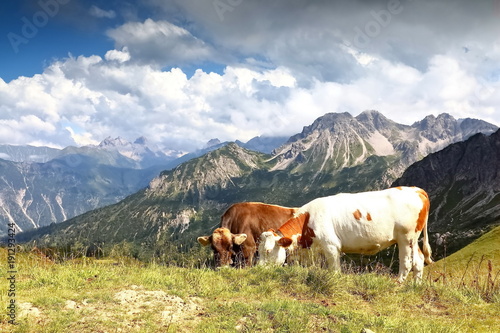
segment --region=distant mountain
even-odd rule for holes
[[[120,137],[115,138],[107,137],[99,145],[82,147],[83,149],[92,148],[97,148],[98,151],[106,151],[119,154],[134,162],[130,163],[136,167],[142,169],[159,165],[167,165],[184,154],[178,151],[171,151],[167,154],[155,146],[149,143],[145,137],[139,137],[132,143],[127,141]]]
[[[45,147],[41,147],[26,145],[28,146],[4,145],[0,145],[0,159],[2,159],[17,162],[34,162],[43,163],[48,161],[58,156],[60,152],[60,149]]]
[[[0,160],[0,222],[0,236],[6,232],[6,222],[15,222],[20,230],[28,230],[49,224],[63,221],[93,209],[114,203],[146,186],[151,179],[160,173],[163,167],[154,167],[147,169],[120,168],[100,163],[90,156],[73,154],[64,156],[45,163],[37,163],[15,162]]]
[[[356,117],[346,114],[327,114],[304,128],[302,132],[292,137],[271,155],[248,150],[234,143],[218,143],[206,149],[212,149],[201,156],[189,160],[170,170],[164,171],[150,182],[148,187],[114,205],[89,212],[63,223],[20,236],[24,240],[40,238],[46,241],[80,239],[85,242],[119,242],[123,240],[150,244],[166,238],[192,245],[195,236],[209,231],[218,224],[221,213],[232,203],[240,201],[259,201],[290,206],[299,206],[316,197],[343,192],[353,192],[387,187],[403,172],[407,165],[450,142],[461,140],[476,129],[491,133],[497,127],[478,120],[456,120],[448,115],[430,116],[410,126],[395,123],[376,111],[367,111]],[[444,128],[450,129],[445,136],[438,132]]]
[[[408,185],[420,186],[429,193],[431,201],[431,210],[429,224],[429,231],[435,235],[435,248],[443,255],[446,246],[449,253],[462,247],[495,225],[500,224],[500,130],[490,135],[478,134],[471,137],[466,141],[453,144],[436,153],[430,155],[409,167],[399,179],[394,182],[393,186]]]
[[[14,221],[20,230],[27,230],[63,221],[93,209],[115,203],[127,196],[147,186],[150,181],[162,171],[177,165],[175,161],[178,154],[174,152],[169,156],[158,149],[152,150],[146,139],[142,137],[131,143],[119,138],[112,139],[108,137],[99,144],[80,147],[67,147],[63,149],[55,149],[43,147],[0,145],[0,154],[6,159],[0,160],[0,221]],[[1,223],[0,228],[0,236],[6,231],[6,223]]]
[[[277,136],[279,137],[261,136],[257,136],[244,143],[240,141],[236,141],[237,144],[244,148],[268,154],[270,154],[277,148],[284,144],[290,137],[285,137]]]

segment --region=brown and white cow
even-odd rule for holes
[[[259,253],[258,265],[282,265],[286,263],[289,264],[299,264],[303,266],[310,266],[317,265],[321,266],[324,258],[321,252],[321,249],[316,246],[316,244],[312,244],[312,248],[303,248],[300,246],[301,234],[299,233],[292,234],[289,238],[283,238],[283,233],[279,230],[271,230],[264,232],[260,235],[260,239],[258,251]]]
[[[422,189],[415,187],[398,187],[385,190],[351,194],[344,193],[315,199],[300,208],[295,216],[278,229],[283,236],[276,244],[287,246],[292,243],[291,236],[301,234],[299,245],[304,248],[310,248],[313,244],[320,247],[321,251],[326,257],[329,266],[336,270],[340,270],[340,253],[374,254],[396,243],[398,244],[400,263],[398,281],[401,282],[405,280],[410,271],[414,271],[414,279],[421,280],[424,262],[431,264],[431,249],[428,242],[427,223],[430,204],[427,193]],[[423,230],[423,253],[419,250],[418,239]]]
[[[266,204],[258,202],[243,202],[234,204],[228,208],[221,218],[220,227],[215,230],[210,236],[202,236],[197,238],[198,242],[204,246],[211,245],[214,252],[215,263],[217,267],[230,265],[234,262],[237,266],[251,266],[253,262],[253,258],[256,251],[259,237],[262,232],[274,228],[276,229],[295,215],[297,208],[291,208],[275,205]]]

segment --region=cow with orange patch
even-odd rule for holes
[[[285,246],[278,246],[276,242],[278,242],[282,237],[277,234],[274,230],[264,231],[260,236],[259,241],[258,251],[259,255],[258,262],[259,265],[283,265],[285,262],[287,254],[286,253]],[[291,245],[291,240],[289,244],[286,245]]]
[[[216,267],[232,265],[239,266],[251,266],[257,249],[257,243],[262,232],[275,228],[276,229],[292,217],[298,208],[292,208],[256,202],[242,202],[231,205],[221,217],[220,227],[215,230],[211,235],[198,237],[197,239],[200,244],[204,246],[210,245],[214,253],[215,263]]]
[[[415,187],[399,187],[384,190],[350,194],[344,193],[315,199],[301,207],[292,219],[288,221],[278,229],[283,238],[277,241],[278,246],[282,241],[284,246],[290,242],[292,236],[301,233],[299,245],[304,248],[308,248],[314,245],[320,248],[330,267],[336,270],[340,270],[340,256],[342,252],[372,255],[394,244],[398,243],[400,265],[399,270],[398,281],[403,282],[411,270],[416,280],[421,280],[423,271],[424,262],[431,264],[431,249],[428,241],[427,224],[430,205],[427,193],[422,189]],[[423,253],[419,250],[418,239],[423,230]]]

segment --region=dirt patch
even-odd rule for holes
[[[190,297],[185,299],[172,295],[160,290],[152,291],[145,290],[140,286],[130,286],[130,288],[116,292],[112,298],[117,302],[111,303],[95,303],[88,300],[81,302],[76,302],[71,300],[67,300],[64,306],[65,310],[81,312],[83,318],[75,325],[78,327],[85,327],[92,322],[99,321],[105,322],[110,321],[117,323],[117,331],[124,332],[134,329],[139,329],[147,323],[154,322],[156,326],[161,326],[167,328],[173,325],[178,325],[186,328],[197,324],[201,318],[204,311],[201,305],[202,301],[196,297]]]
[[[30,317],[34,317],[36,318],[41,317],[41,312],[38,308],[34,307],[32,303],[26,302],[24,303],[20,303],[19,306],[19,316],[22,317],[26,317],[24,316]]]
[[[154,308],[158,310],[164,320],[172,322],[177,322],[197,314],[202,310],[198,304],[202,301],[197,298],[190,298],[186,301],[179,297],[171,295],[169,295],[163,291],[148,291],[137,288],[135,289],[123,290],[115,294],[114,298],[118,300],[123,309],[123,311],[130,315],[135,315],[140,313],[149,308]]]
[[[149,326],[166,332],[172,329],[177,332],[190,332],[204,317],[205,312],[200,298],[192,297],[183,298],[169,294],[161,290],[146,290],[141,286],[132,285],[126,289],[118,291],[109,299],[103,302],[90,299],[86,299],[82,301],[65,300],[61,307],[63,312],[70,314],[76,314],[76,320],[67,328],[71,331],[88,332],[102,331],[100,329],[105,327],[117,332],[128,332],[139,331]],[[36,307],[31,302],[19,303],[19,318],[24,318],[39,323],[51,321],[50,311]]]

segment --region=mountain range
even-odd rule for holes
[[[60,222],[94,209],[115,203],[147,186],[151,180],[163,170],[170,169],[184,162],[226,145],[216,139],[211,145],[187,154],[175,150],[163,151],[151,144],[144,136],[130,142],[120,137],[114,138],[108,137],[98,144],[79,147],[70,146],[63,149],[31,146],[0,145],[0,222],[15,222],[19,230],[24,231]],[[246,143],[239,141],[240,145],[259,150],[270,151],[287,139],[279,137],[275,138],[256,137]],[[5,235],[7,223],[0,223],[0,236]]]
[[[290,206],[299,206],[316,197],[343,192],[354,192],[389,187],[411,165],[433,152],[437,152],[455,142],[460,142],[479,132],[489,135],[495,132],[498,127],[480,120],[470,119],[457,120],[448,114],[427,117],[411,125],[404,125],[391,121],[377,111],[366,111],[355,117],[347,113],[332,113],[326,114],[273,150],[272,155],[246,149],[234,143],[221,144],[213,141],[211,148],[215,148],[198,157],[190,159],[170,170],[165,170],[152,180],[147,187],[115,204],[88,212],[62,223],[19,235],[21,240],[37,239],[48,244],[71,242],[77,239],[85,243],[117,243],[125,240],[139,244],[152,244],[169,240],[192,245],[195,236],[209,231],[219,224],[221,213],[232,203],[240,201],[259,201]]]

